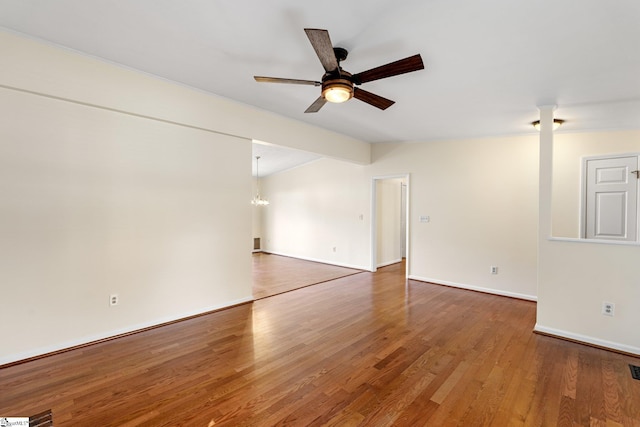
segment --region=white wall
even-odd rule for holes
[[[531,299],[536,299],[538,152],[538,139],[533,136],[523,137],[399,144],[374,144],[373,149],[373,164],[366,168],[327,159],[280,174],[272,175],[265,180],[265,187],[272,203],[266,211],[265,232],[268,237],[268,249],[277,253],[367,269],[371,266],[370,237],[371,182],[373,177],[410,174],[410,206],[409,273],[412,278]],[[418,223],[419,215],[430,215],[431,223]],[[499,275],[490,275],[491,265],[499,267]],[[358,221],[359,213],[364,213],[364,221]],[[337,246],[337,253],[330,251],[333,246]]]
[[[371,155],[368,144],[324,130],[64,50],[0,31],[0,49],[6,59],[0,69],[0,284],[4,320],[0,329],[0,364],[7,363],[245,301],[251,300],[251,138],[256,138],[287,146],[309,145],[304,148],[329,156],[367,164]],[[110,293],[118,293],[122,302],[115,308],[107,305]]]
[[[370,234],[370,181],[365,167],[344,162],[328,159],[321,159],[297,168],[269,176],[262,180],[264,194],[271,203],[263,211],[263,240],[264,250],[268,252],[362,269],[369,269],[370,263],[369,244]]]
[[[394,179],[376,179],[376,236],[377,240],[376,249],[377,255],[376,266],[381,267],[402,261],[401,210],[401,187],[403,180],[399,178]]]

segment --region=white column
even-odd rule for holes
[[[539,157],[539,205],[538,228],[537,263],[537,293],[538,297],[537,312],[537,318],[539,319],[541,315],[541,311],[546,303],[544,296],[544,285],[543,281],[545,264],[545,251],[549,245],[547,239],[551,236],[552,224],[551,207],[552,202],[553,154],[553,112],[556,106],[539,106],[540,116]]]
[[[552,190],[553,168],[553,113],[555,109],[555,105],[549,105],[547,106],[539,106],[540,116],[539,159],[539,240],[545,240],[551,236],[552,226],[552,214],[551,210]]]

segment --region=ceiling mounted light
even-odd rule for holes
[[[553,129],[554,131],[560,127],[564,122],[564,120],[558,119],[554,119],[553,122]],[[540,129],[540,120],[537,120],[531,123],[533,125],[535,129],[539,131]]]
[[[269,205],[269,200],[265,199],[260,196],[259,183],[259,173],[258,164],[260,157],[261,156],[256,156],[256,194],[252,200],[251,203],[256,206],[264,206]]]
[[[332,79],[328,80],[322,84],[322,95],[328,102],[337,103],[342,103],[347,101],[352,98],[353,94],[353,84],[350,80],[344,79]]]

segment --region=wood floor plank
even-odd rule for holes
[[[540,426],[573,425],[640,426],[640,381],[632,380],[627,363],[640,364],[640,359],[532,333],[536,309],[534,303],[409,280],[404,277],[404,263],[379,269],[376,273],[362,272],[283,293],[248,304],[88,347],[0,369],[0,416],[28,415],[52,409],[56,426],[265,426],[276,425],[309,426]],[[309,264],[290,262],[290,274],[305,276]]]
[[[253,295],[255,299],[260,299],[289,291],[362,272],[361,270],[314,262],[262,252],[257,252],[252,255],[253,267]]]

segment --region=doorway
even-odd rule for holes
[[[394,175],[377,177],[372,178],[371,231],[371,260],[370,271],[374,272],[379,268],[406,260],[405,276],[409,271],[409,259],[410,255],[409,232],[409,174]]]

